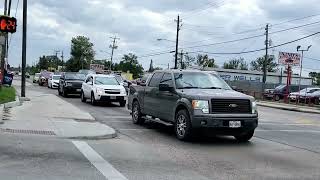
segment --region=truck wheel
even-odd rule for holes
[[[275,101],[279,101],[280,100],[280,96],[279,95],[275,95]]]
[[[119,101],[120,107],[125,107],[126,103],[125,99],[124,101],[120,101],[120,103]]]
[[[185,110],[180,110],[176,115],[175,131],[176,135],[179,140],[187,140],[191,137],[192,133],[191,134],[192,128],[192,127],[191,123],[190,118],[187,111]]]
[[[62,95],[61,91],[60,90],[60,85],[58,88],[58,94],[61,95]]]
[[[84,95],[83,91],[81,91],[81,101],[85,103],[86,101],[86,99]]]
[[[93,106],[97,105],[97,102],[96,101],[93,93],[91,93],[91,97],[90,101],[91,99],[91,103]]]
[[[240,135],[234,136],[237,140],[239,142],[247,142],[252,138],[254,134],[254,130],[252,130],[244,134]]]
[[[318,105],[319,103],[319,98],[316,98],[314,101],[315,105]]]
[[[134,101],[132,107],[132,119],[134,124],[143,124],[144,122],[144,118],[143,120],[142,116],[139,103],[137,102],[139,101]]]
[[[64,88],[62,90],[62,96],[64,97],[68,97],[68,93],[66,92]]]

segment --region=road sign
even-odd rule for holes
[[[90,69],[94,70],[96,72],[103,73],[105,66],[100,64],[90,64]]]
[[[300,65],[301,57],[299,53],[291,53],[283,52],[279,52],[279,58],[278,63],[282,65],[291,65],[296,66]]]

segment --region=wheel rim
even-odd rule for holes
[[[176,127],[178,135],[182,137],[183,136],[185,135],[186,130],[187,126],[186,119],[184,115],[179,115],[177,120],[177,124],[176,126],[178,127]]]
[[[136,103],[133,108],[133,114],[132,112],[133,119],[136,123],[137,120],[139,115],[138,109],[138,105]]]

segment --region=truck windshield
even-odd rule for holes
[[[231,89],[226,82],[224,82],[221,78],[214,74],[199,72],[184,72],[180,73],[176,73],[174,74],[175,78],[175,81],[177,89],[197,88],[202,89],[224,89],[228,90]]]
[[[65,74],[65,79],[68,80],[84,80],[85,79],[85,75],[84,74],[76,73],[69,73],[71,74],[67,73],[69,74]]]
[[[115,79],[117,78],[111,77],[96,77],[95,80],[95,84],[98,85],[119,85],[119,82]]]

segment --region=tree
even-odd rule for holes
[[[260,57],[250,63],[251,67],[251,70],[262,71],[263,71],[263,66],[265,59],[265,55],[264,57]],[[276,66],[277,68],[277,64],[278,63],[274,62],[274,58],[271,56],[270,55],[267,59],[267,72],[275,72],[277,71]]]
[[[223,66],[224,69],[235,69],[244,70],[248,70],[248,65],[244,60],[243,58],[238,58],[240,59],[233,58],[235,59],[231,59],[229,62],[225,62]]]
[[[84,36],[76,36],[78,37],[73,37],[71,41],[71,58],[67,61],[66,66],[68,70],[73,71],[77,71],[81,69],[88,69],[90,64],[92,60],[94,60],[95,51],[93,49],[93,43],[91,43],[89,38]]]
[[[137,59],[137,56],[131,53],[128,54],[125,54],[122,58],[122,62],[121,60],[119,64],[116,64],[116,70],[126,72],[128,71],[133,74],[133,78],[138,78],[142,73],[143,75],[143,68],[141,64],[140,65]]]
[[[37,65],[40,70],[47,70],[49,66],[49,62],[47,58],[45,57],[47,56],[43,56],[39,58],[39,60],[38,65]]]
[[[196,62],[198,66],[205,67],[215,67],[213,68],[219,67],[215,64],[215,60],[212,58],[210,59],[207,54],[203,55],[199,54],[198,55],[196,59]]]
[[[195,64],[195,62],[196,58],[187,54],[185,54],[184,57],[183,65],[182,69],[185,69]]]
[[[153,60],[151,59],[148,72],[152,72],[156,69],[153,68]]]
[[[309,75],[309,77],[313,78],[313,84],[316,85],[320,85],[320,71],[319,73],[315,72],[310,72]]]

